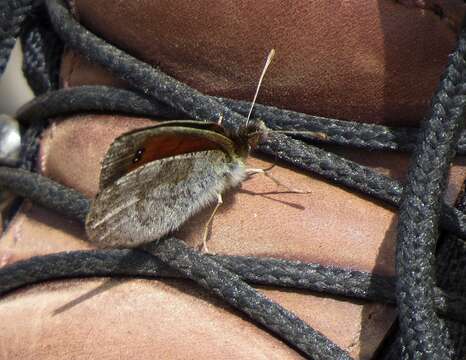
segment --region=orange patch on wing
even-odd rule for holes
[[[141,147],[134,155],[133,162],[127,171],[131,171],[149,162],[182,154],[210,150],[221,149],[221,147],[215,142],[205,137],[185,134],[166,134],[162,135],[158,135],[148,138]]]

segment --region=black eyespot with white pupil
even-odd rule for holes
[[[140,161],[144,152],[145,149],[143,148],[139,149],[138,149],[132,161],[134,163],[136,163]]]

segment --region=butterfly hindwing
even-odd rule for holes
[[[90,239],[104,246],[135,246],[158,239],[172,232],[193,215],[216,200],[218,194],[240,183],[244,178],[245,171],[243,162],[239,159],[231,159],[225,151],[217,149],[182,154],[150,162],[145,164],[122,176],[101,191],[94,202],[86,222],[86,229]]]

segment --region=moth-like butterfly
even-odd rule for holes
[[[265,132],[265,126],[259,121],[251,121],[239,136],[227,136],[224,129],[216,123],[191,121],[168,121],[151,127],[140,129],[123,134],[112,143],[102,163],[99,193],[94,201],[86,220],[86,229],[89,239],[101,245],[113,247],[131,247],[159,239],[176,230],[193,215],[217,200],[219,196],[227,190],[240,184],[246,177],[245,161],[249,153],[250,143],[258,140]]]
[[[227,134],[219,124],[208,122],[200,122],[185,120],[164,122],[154,126],[125,133],[112,143],[103,161],[101,169],[99,192],[93,203],[86,220],[86,231],[89,239],[103,246],[118,247],[133,247],[162,238],[176,230],[192,216],[215,201],[221,202],[221,195],[227,190],[240,184],[245,178],[247,174],[245,163],[251,144],[256,142],[266,134],[267,129],[261,121],[249,120],[262,80],[274,54],[273,49],[269,54],[260,78],[248,117],[248,121],[238,134]]]

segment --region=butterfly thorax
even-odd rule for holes
[[[234,132],[228,131],[228,129],[224,129],[226,134],[233,142],[235,146],[235,151],[240,158],[245,159],[248,157],[250,150],[255,148],[260,143],[265,140],[267,136],[268,130],[263,121],[258,119],[251,119],[247,121],[246,126],[241,126],[238,130]]]

